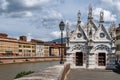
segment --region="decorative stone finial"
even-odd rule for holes
[[[66,35],[67,43],[67,47],[69,47],[69,37],[70,39],[69,30],[70,32],[69,28],[70,26],[68,22],[67,21],[66,28]]]
[[[103,23],[104,21],[104,12],[102,10],[100,13],[100,23]]]
[[[77,16],[78,14],[78,24],[81,23],[80,16],[81,18],[81,14],[79,9]]]
[[[89,10],[88,15],[88,19],[93,19],[92,14],[92,7],[90,3],[89,5]]]
[[[67,21],[66,28],[66,36],[69,37],[70,27],[70,25]]]
[[[115,22],[113,20],[112,25],[112,27],[116,28],[115,27]]]

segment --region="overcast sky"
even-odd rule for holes
[[[118,26],[120,19],[119,15],[120,11],[120,0],[0,0],[0,32],[9,34],[10,37],[14,37],[17,38],[22,35],[25,35],[29,37],[27,38],[34,38],[42,40],[47,41],[55,39],[60,38],[59,26],[58,26],[60,21],[63,20],[65,21],[63,22],[69,22],[72,27],[70,28],[72,29],[76,26],[72,26],[76,23],[77,17],[77,13],[79,9],[81,13],[81,16],[82,24],[86,24],[87,20],[88,8],[89,4],[91,4],[93,8],[93,17],[96,22],[96,24],[99,19],[99,13],[101,10],[104,11],[105,24],[110,25],[110,23],[114,21],[116,24],[116,26]]]

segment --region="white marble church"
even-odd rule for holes
[[[67,62],[71,64],[71,68],[76,68],[93,69],[113,69],[115,66],[115,39],[116,35],[115,30],[115,25],[113,22],[111,25],[109,29],[110,30],[107,30],[104,24],[104,13],[102,10],[100,13],[99,25],[96,25],[93,20],[92,12],[92,8],[93,7],[89,6],[88,17],[87,22],[83,27],[81,24],[81,20],[80,18],[81,14],[79,10],[78,14],[78,18],[76,26],[76,28],[72,31],[70,33],[69,29],[69,25],[68,23],[66,29],[67,41],[67,45],[66,43],[67,49]]]

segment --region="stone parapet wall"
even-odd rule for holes
[[[43,61],[56,61],[60,60],[60,57],[0,57],[0,64],[13,63],[17,63],[26,62],[30,62]]]

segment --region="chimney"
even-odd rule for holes
[[[27,37],[25,36],[21,36],[20,35],[19,40],[23,41],[27,41]]]
[[[0,38],[8,38],[8,35],[5,33],[0,33]]]

